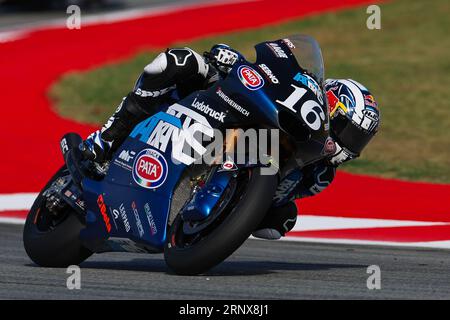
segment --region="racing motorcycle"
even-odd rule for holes
[[[37,197],[27,217],[23,238],[27,255],[38,265],[48,267],[62,267],[79,264],[94,253],[113,252],[163,253],[168,267],[177,274],[193,275],[203,273],[223,261],[242,245],[259,224],[272,204],[279,182],[294,167],[305,166],[326,156],[326,143],[329,138],[329,120],[326,96],[323,91],[324,68],[321,51],[317,42],[309,36],[296,35],[282,39],[256,44],[257,60],[253,63],[240,56],[227,76],[205,90],[197,91],[173,104],[160,106],[159,112],[138,124],[109,161],[104,166],[83,159],[80,148],[81,137],[74,133],[67,133],[60,142],[65,165],[57,171]],[[268,151],[266,162],[247,160],[237,163],[232,156],[221,162],[205,164],[196,160],[207,150],[198,139],[197,133],[211,137],[218,131],[238,129],[276,129],[279,133],[279,155],[277,160]],[[263,172],[268,166],[276,168],[270,175]]]

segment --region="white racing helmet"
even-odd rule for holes
[[[329,161],[334,165],[338,165],[359,156],[361,152],[378,131],[380,124],[380,112],[377,104],[372,94],[362,84],[350,79],[327,79],[325,82],[325,87],[330,113],[330,128],[331,136],[334,140],[336,144],[336,151]]]

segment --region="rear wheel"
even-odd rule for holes
[[[64,166],[54,175],[40,193],[34,203],[28,214],[25,224],[23,238],[25,250],[32,261],[41,266],[48,267],[66,267],[70,265],[78,265],[90,256],[93,252],[82,246],[79,236],[80,232],[84,227],[82,220],[74,210],[66,204],[62,203],[55,208],[49,208],[47,197],[43,194],[59,179],[63,179],[69,176],[68,170]]]
[[[271,204],[273,195],[276,189],[278,180],[276,175],[261,175],[261,168],[244,169],[235,179],[230,181],[228,188],[224,193],[219,203],[207,219],[201,222],[193,223],[183,220],[180,214],[176,217],[168,233],[164,254],[167,265],[176,273],[187,275],[200,274],[220,263],[238,249],[260,223]]]

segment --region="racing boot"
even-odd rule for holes
[[[115,112],[103,126],[101,129],[94,132],[79,146],[85,159],[93,161],[97,163],[102,163],[111,159],[113,153],[123,142],[131,132],[136,125],[155,112],[155,109],[149,108],[146,111],[137,100],[135,93],[131,91],[123,100]]]
[[[106,160],[108,152],[111,149],[112,143],[103,139],[101,133],[102,135],[102,130],[97,130],[87,137],[80,146],[80,150],[81,150],[85,159],[95,161],[100,163]]]
[[[277,240],[284,236],[288,232],[295,226],[297,218],[297,208],[294,202],[292,201],[282,206],[275,208],[271,208],[255,231],[252,234],[254,237],[263,239],[272,240]]]

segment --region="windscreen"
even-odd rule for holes
[[[320,83],[321,85],[324,79],[324,67],[322,55],[319,45],[315,39],[309,36],[305,35],[295,35],[288,37],[292,44],[290,48],[296,59],[298,64],[309,73]]]

